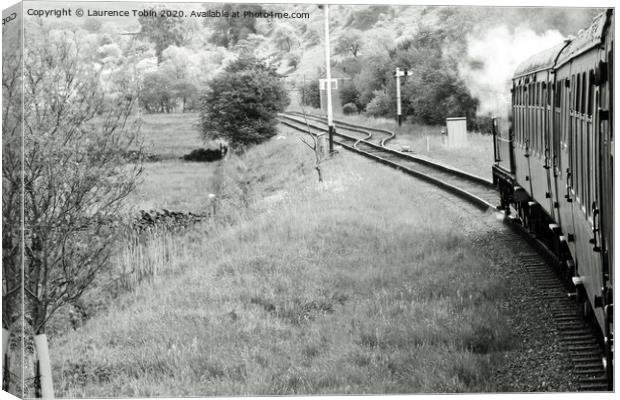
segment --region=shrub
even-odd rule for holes
[[[355,86],[352,82],[348,82],[343,84],[339,91],[339,96],[342,104],[346,104],[351,103],[355,106],[356,110],[364,108],[363,107],[360,102],[360,95]]]
[[[276,134],[276,114],[284,110],[289,103],[289,98],[284,86],[274,68],[266,65],[253,57],[244,57],[233,62],[221,73],[211,80],[206,91],[202,97],[200,117],[201,130],[205,139],[224,139],[233,147],[260,143]]]
[[[386,117],[393,116],[395,111],[395,107],[386,92],[381,91],[375,91],[374,94],[375,95],[366,108],[366,112],[369,116],[376,117]]]
[[[302,94],[301,92],[302,100],[302,104],[315,108],[320,108],[321,105],[320,100],[320,89],[318,80],[313,80],[306,83],[302,88]]]
[[[343,113],[346,115],[355,114],[353,113],[358,113],[358,109],[356,105],[352,103],[348,103],[343,106]]]

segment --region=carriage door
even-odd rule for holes
[[[607,251],[608,257],[612,257],[613,253],[613,223],[614,217],[613,202],[614,178],[613,180],[614,158],[613,113],[614,102],[613,95],[614,80],[613,79],[613,49],[608,47],[607,58],[607,77],[608,81],[599,87],[600,99],[599,111],[598,116],[600,120],[597,124],[600,130],[599,149],[600,171],[599,178],[601,202],[600,206],[603,217],[600,222],[600,224],[605,242],[603,245]],[[607,259],[609,270],[610,280],[613,279],[613,259]]]

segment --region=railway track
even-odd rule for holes
[[[384,147],[387,143],[395,137],[395,133],[388,130],[374,128],[353,124],[340,120],[333,120],[337,124],[339,129],[342,128],[350,132],[366,133],[368,136],[367,140]],[[313,114],[305,114],[306,119],[321,123],[327,127],[327,119],[326,117]],[[304,118],[304,114],[302,112],[291,111],[286,113],[292,115]]]
[[[602,362],[603,352],[597,333],[581,316],[574,302],[569,296],[569,288],[553,268],[552,254],[536,239],[514,222],[507,222],[513,229],[505,235],[500,235],[496,240],[512,246],[525,240],[531,245],[517,257],[516,262],[531,281],[532,295],[549,309],[553,317],[552,323],[559,335],[562,345],[572,364],[572,371],[577,378],[579,391],[605,391],[609,388]],[[483,210],[495,209],[499,201],[499,195],[491,182],[466,172],[395,150],[386,148],[385,144],[394,137],[394,133],[386,130],[371,128],[335,120],[337,127],[334,142],[344,148],[434,184],[456,195]],[[279,113],[278,118],[281,123],[296,130],[317,135],[327,133],[327,122],[325,117],[295,112]]]
[[[549,259],[554,257],[545,247],[517,224],[508,223],[512,230],[497,239],[499,243],[512,246],[524,239],[530,244],[530,248],[522,250],[516,259],[519,266],[529,277],[532,297],[545,306],[550,312],[552,319],[549,323],[553,325],[559,336],[560,342],[572,365],[572,370],[578,384],[578,391],[609,391],[609,386],[603,364],[604,352],[599,339],[599,333],[588,324],[578,310],[565,282],[551,266],[555,263]]]
[[[491,181],[460,170],[392,149],[385,147],[385,143],[395,136],[391,131],[371,128],[337,121],[337,129],[334,141],[342,147],[426,181],[435,185],[466,200],[482,210],[496,209],[499,202],[499,196]],[[325,119],[312,115],[305,117],[299,113],[281,113],[277,116],[281,123],[301,132],[307,132],[310,128],[310,133],[315,135],[327,132],[327,123]]]

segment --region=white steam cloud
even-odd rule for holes
[[[510,81],[518,65],[533,55],[562,42],[565,38],[556,30],[549,30],[542,34],[538,34],[529,28],[522,27],[516,28],[512,33],[504,24],[490,29],[481,35],[468,37],[467,50],[467,55],[459,67],[459,71],[471,92],[480,102],[478,114],[483,115],[506,116],[509,109],[510,99]]]

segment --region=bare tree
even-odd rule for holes
[[[120,220],[122,201],[133,189],[141,169],[142,144],[139,139],[139,121],[132,117],[137,95],[130,78],[115,82],[107,78],[105,89],[101,77],[103,66],[93,62],[92,53],[81,47],[79,35],[68,31],[47,31],[43,28],[31,26],[26,29],[24,53],[24,219],[25,233],[24,288],[26,299],[26,322],[32,326],[40,369],[40,379],[43,398],[53,395],[45,325],[56,310],[80,297],[110,260],[113,245],[122,225]],[[129,150],[136,150],[138,161],[128,162],[126,156]],[[132,76],[128,71],[115,76]]]
[[[325,133],[315,135],[311,133],[310,127],[307,118],[305,109],[302,104],[301,106],[304,119],[306,126],[307,132],[306,130],[307,136],[300,139],[307,147],[311,149],[314,155],[315,161],[314,168],[317,173],[319,182],[323,182],[322,163],[326,158],[325,155],[325,150],[324,146],[321,146],[321,138]]]
[[[22,181],[21,177],[22,129],[22,76],[21,39],[20,30],[16,27],[12,29],[3,29],[2,100],[2,228],[2,339],[3,390],[8,391],[11,387],[15,388],[11,378],[10,358],[8,349],[11,337],[11,332],[17,330],[16,322],[22,321],[22,295],[21,218],[21,195]],[[18,369],[21,362],[17,362]]]

